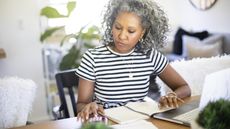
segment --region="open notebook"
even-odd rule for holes
[[[122,106],[114,108],[106,109],[105,112],[105,116],[109,118],[111,120],[118,123],[127,123],[133,121],[144,119],[147,119],[153,115],[153,114],[157,113],[162,112],[173,109],[174,108],[165,108],[161,109],[158,107],[158,103],[154,101],[149,101],[147,102],[131,102],[127,104],[124,106]]]

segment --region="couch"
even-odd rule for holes
[[[167,39],[166,44],[163,48],[160,49],[161,52],[167,56],[170,61],[186,59],[186,60],[199,57],[209,57],[227,54],[230,54],[230,34],[228,33],[212,33],[207,37],[202,40],[199,38],[193,36],[187,35],[181,35],[181,41],[180,39],[182,49],[180,54],[177,54],[180,52],[176,52],[175,47],[176,45],[174,45],[178,39],[176,41],[176,36],[172,36]],[[180,46],[176,46],[178,47],[180,47]]]

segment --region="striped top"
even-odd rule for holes
[[[89,49],[83,56],[81,63],[77,70],[77,74],[82,78],[95,82],[95,100],[106,108],[114,107],[126,104],[127,102],[134,101],[138,101],[142,100],[147,95],[149,87],[149,83],[150,75],[153,74],[157,75],[161,73],[168,63],[168,61],[165,56],[164,56],[159,52],[155,50],[152,50],[149,56],[133,51],[127,54],[119,54],[115,52],[108,47],[104,45],[93,49]]]

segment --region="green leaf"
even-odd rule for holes
[[[42,42],[49,37],[55,32],[58,30],[62,29],[65,27],[63,26],[59,27],[55,27],[46,29],[44,33],[40,36],[40,41]]]
[[[68,34],[70,35],[65,35],[65,37],[61,40],[60,45],[61,47],[63,45],[65,41],[71,38],[76,38],[74,39],[78,40],[78,35],[72,34]]]
[[[70,2],[69,1],[67,5],[68,13],[68,17],[70,15],[73,10],[74,10],[76,6],[76,2],[74,1]]]
[[[88,29],[86,33],[82,33],[81,35],[81,39],[90,41],[91,40],[96,39],[100,39],[101,38],[100,34],[100,30],[97,26],[93,26],[89,28]]]
[[[75,46],[71,46],[73,47],[69,50],[69,53],[68,53],[63,57],[61,62],[59,66],[60,71],[61,70],[64,70],[76,68],[80,65],[79,64],[77,61],[81,56],[80,54],[80,50],[78,48],[77,50]]]
[[[61,18],[66,17],[68,16],[61,15],[55,8],[47,6],[47,7],[42,8],[40,15],[42,16],[46,16],[48,18]]]

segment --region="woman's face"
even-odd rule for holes
[[[112,27],[112,32],[115,46],[114,46],[113,50],[119,53],[127,53],[134,49],[135,45],[137,44],[139,39],[142,38],[143,35],[145,31],[142,27],[141,24],[141,20],[139,16],[134,13],[126,12],[120,12],[116,18]]]

